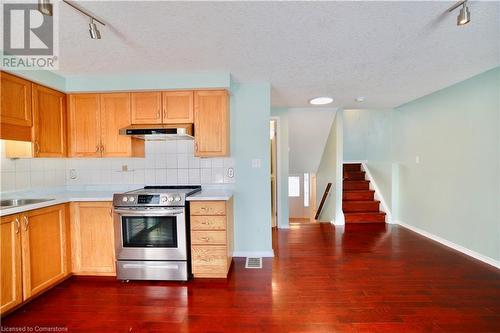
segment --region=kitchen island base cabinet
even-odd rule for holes
[[[34,296],[48,289],[64,279],[69,275],[68,241],[67,237],[68,221],[66,205],[62,204],[34,210],[23,213],[6,216],[1,218],[0,230],[1,236],[0,252],[1,266],[1,289],[0,314],[4,314]]]
[[[232,262],[233,244],[233,202],[232,198],[226,201],[190,201],[190,208],[191,232],[191,251],[192,271],[194,278],[226,278]]]
[[[114,234],[111,202],[73,202],[71,206],[72,226],[71,224],[72,244],[73,274],[78,275],[95,275],[116,276],[115,263]]]

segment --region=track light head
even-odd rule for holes
[[[91,39],[101,39],[101,35],[99,30],[94,22],[92,16],[89,25],[89,31]]]
[[[38,3],[38,10],[44,15],[48,16],[52,16],[53,14],[53,7],[49,0],[39,0]]]
[[[460,26],[464,25],[470,22],[470,11],[468,7],[466,2],[464,2],[458,16],[457,17],[457,25]]]
[[[459,14],[457,17],[457,25],[460,26],[465,25],[470,22],[470,12],[469,8],[467,4],[467,0],[461,0],[456,3],[448,9],[448,13],[453,11],[461,6]]]

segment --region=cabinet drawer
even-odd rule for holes
[[[227,265],[228,261],[227,252],[227,248],[224,246],[192,246],[192,269],[194,274],[205,275],[214,275],[214,276],[219,274],[224,277],[227,273]]]
[[[226,230],[226,216],[191,216],[191,230]]]
[[[226,215],[226,206],[224,201],[192,201],[190,205],[191,211],[191,215]]]
[[[224,231],[192,231],[191,234],[191,240],[192,244],[199,244],[226,245],[226,232]]]

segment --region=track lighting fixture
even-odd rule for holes
[[[469,8],[467,4],[467,0],[463,0],[458,2],[454,5],[448,9],[448,12],[451,12],[457,8],[461,6],[462,6],[457,17],[457,25],[460,26],[464,25],[470,22],[470,12]]]
[[[38,3],[38,9],[43,15],[52,16],[53,14],[53,7],[49,0],[39,0]]]
[[[98,29],[95,23],[94,24],[94,20],[91,16],[89,26],[90,37],[93,39],[101,39],[100,31]]]
[[[89,31],[91,39],[101,39],[101,35],[99,31],[95,22],[99,23],[103,26],[105,26],[105,23],[104,23],[90,14],[86,11],[72,3],[72,2],[65,0],[62,1],[67,4],[76,10],[80,12],[86,16],[90,18],[89,29]]]

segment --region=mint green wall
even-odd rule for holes
[[[389,109],[385,110],[365,109],[344,110],[344,161],[366,161],[366,164],[380,191],[389,209],[391,209],[392,193],[392,140],[393,110]]]
[[[235,200],[235,252],[255,251],[272,252],[271,225],[270,167],[269,121],[270,117],[270,84],[232,84],[231,89],[231,154],[235,160],[236,181]],[[252,159],[261,159],[261,168],[252,168]]]
[[[271,116],[279,118],[278,141],[279,139],[278,155],[279,153],[278,162],[278,175],[280,190],[280,194],[278,206],[278,223],[280,228],[289,228],[289,208],[288,187],[289,165],[289,137],[288,114],[288,108],[271,108]]]
[[[333,121],[317,172],[317,207],[318,207],[328,182],[332,182],[332,188],[325,202],[320,218],[321,221],[335,221],[335,224],[343,224],[344,222],[342,211],[342,166],[343,144],[343,110],[338,110]]]
[[[500,122],[499,118],[500,68],[494,69],[396,108],[394,112],[393,141],[395,161],[399,164],[399,211],[396,218],[402,222],[416,227],[498,261],[500,257]],[[416,163],[415,156],[420,156],[420,164]]]
[[[49,71],[45,70],[25,70],[21,71],[7,71],[13,74],[43,85],[61,91],[66,91],[66,82],[65,78]]]
[[[66,84],[65,91],[70,92],[101,91],[138,90],[169,89],[184,89],[207,88],[229,88],[231,81],[230,73],[220,72],[222,73],[210,72],[200,72],[196,73],[152,73],[134,74],[98,75],[66,76]]]

